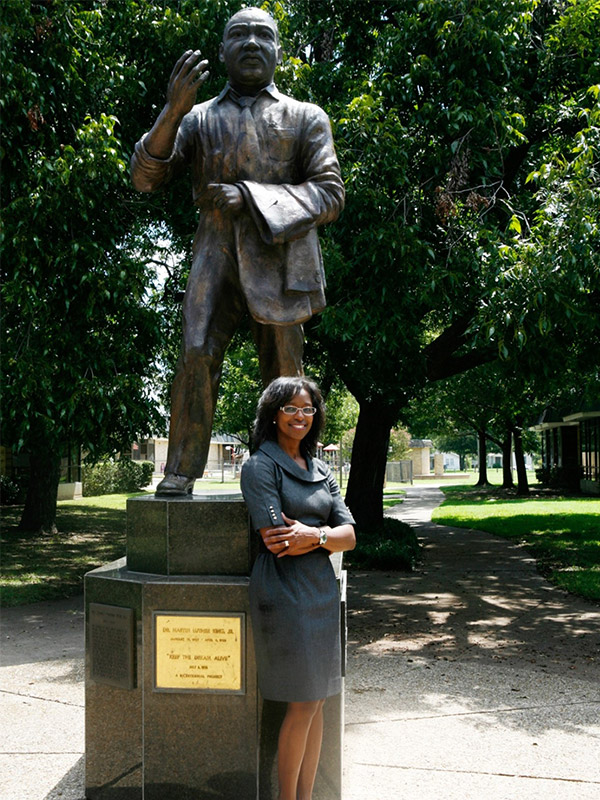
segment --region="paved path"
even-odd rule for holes
[[[414,573],[364,573],[352,576],[349,583],[350,643],[346,725],[346,800],[434,800],[599,800],[600,791],[600,609],[552,587],[536,571],[535,564],[520,547],[486,533],[432,525],[431,512],[443,498],[438,488],[411,487],[405,502],[391,513],[415,527],[425,548],[423,566]]]
[[[600,796],[600,609],[553,588],[537,574],[534,563],[521,548],[488,534],[431,525],[430,512],[442,499],[439,489],[410,487],[406,501],[390,513],[414,525],[425,547],[423,565],[414,573],[385,572],[352,574],[349,583],[349,673],[347,679],[345,800],[598,800]],[[0,799],[5,800],[83,800],[83,618],[81,597],[74,600],[4,610],[0,632],[2,649],[0,676]]]
[[[0,799],[7,800],[82,800],[84,775],[83,768],[84,737],[84,667],[83,596],[74,599],[49,603],[39,603],[3,610],[0,621]]]

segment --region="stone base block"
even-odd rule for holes
[[[176,499],[149,497],[128,500],[127,558],[89,572],[85,577],[86,643],[86,799],[95,800],[273,800],[277,797],[277,739],[286,704],[263,702],[258,690],[248,596],[249,576],[258,537],[248,535],[247,512],[242,499],[217,497]],[[313,800],[341,800],[343,705],[343,694],[326,701],[323,747]],[[341,569],[341,554],[331,557],[341,587],[343,654],[345,650],[345,574]],[[222,689],[218,668],[229,656],[240,660],[232,682]],[[207,686],[195,678],[207,667]],[[239,631],[239,643],[221,644]]]
[[[130,498],[127,503],[127,566],[133,571],[167,575],[249,575],[254,555],[250,547],[247,510],[240,494],[234,495],[190,496],[178,498],[154,496]]]
[[[182,576],[170,579],[155,575],[143,575],[126,570],[124,560],[88,573],[85,582],[87,620],[92,608],[133,608],[135,616],[134,680],[132,689],[113,685],[100,678],[93,679],[95,654],[90,650],[90,623],[86,627],[86,796],[92,800],[179,800],[208,797],[253,798],[257,795],[258,775],[257,687],[247,599],[247,577],[219,579]],[[243,614],[244,640],[243,664],[244,692],[239,694],[177,690],[159,691],[155,685],[155,612],[207,614]]]

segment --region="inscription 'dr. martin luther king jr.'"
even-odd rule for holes
[[[172,613],[156,611],[154,616],[155,660],[155,691],[197,691],[242,694],[245,690],[243,663],[244,643],[244,613],[199,615],[184,612]]]

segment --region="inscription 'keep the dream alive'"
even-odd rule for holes
[[[176,690],[236,692],[243,692],[242,669],[242,615],[216,616],[171,615],[155,613],[155,668],[157,690]]]

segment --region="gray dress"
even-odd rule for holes
[[[261,548],[252,571],[250,583],[250,606],[257,663],[259,687],[264,698],[277,701],[313,701],[339,693],[341,689],[340,603],[338,587],[328,552],[320,547],[303,555],[278,558],[268,551],[261,540]],[[307,459],[308,470],[304,470],[274,442],[267,440],[242,468],[241,486],[254,530],[285,524],[280,513],[311,526],[354,524],[354,519],[345,505],[329,468],[319,459]]]

